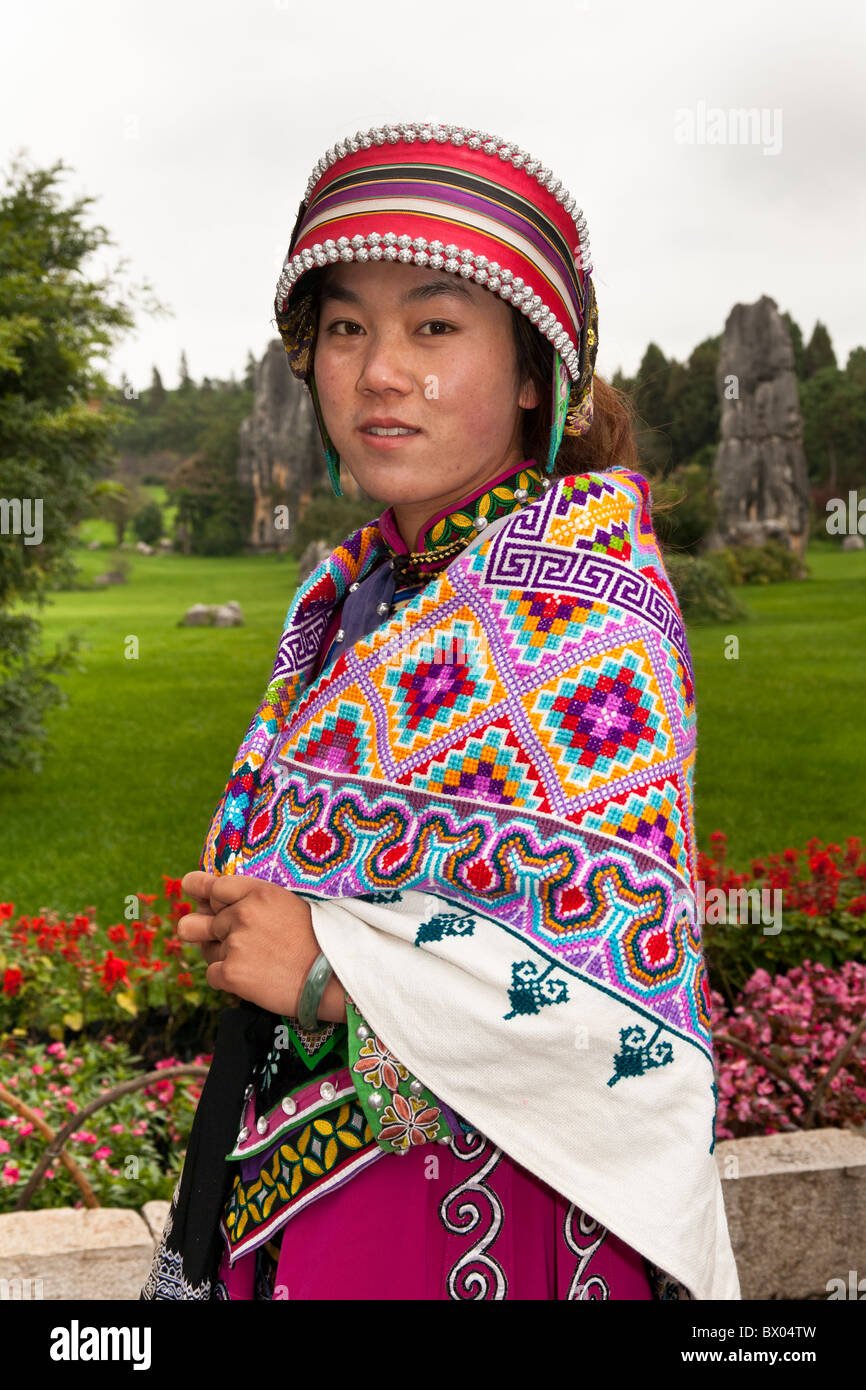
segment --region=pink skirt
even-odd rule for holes
[[[231,1269],[224,1250],[215,1296],[229,1299],[348,1300],[486,1300],[651,1299],[655,1296],[643,1257],[476,1132],[411,1149],[405,1156],[386,1152],[342,1186],[297,1212],[271,1240],[239,1257]]]

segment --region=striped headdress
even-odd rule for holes
[[[528,317],[554,349],[548,472],[552,470],[563,433],[586,434],[592,422],[592,384],[598,342],[596,306],[585,217],[559,179],[525,151],[483,131],[427,122],[380,126],[339,142],[320,159],[309,179],[276,290],[275,317],[293,372],[311,391],[334,490],[339,495],[339,459],[324,425],[312,370],[316,325],[311,296],[304,293],[303,278],[309,270],[337,262],[391,260],[461,275],[494,292]]]

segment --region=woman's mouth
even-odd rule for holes
[[[360,428],[361,435],[370,443],[378,447],[394,447],[422,433],[419,429],[401,426],[397,427],[369,426]]]

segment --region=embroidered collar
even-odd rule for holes
[[[410,553],[395,522],[393,507],[389,506],[378,519],[378,525],[394,570],[406,578],[430,576],[445,567],[459,550],[495,520],[543,494],[550,487],[550,481],[532,458],[516,466],[511,465],[456,504],[450,504],[432,516],[419,531],[419,549]]]

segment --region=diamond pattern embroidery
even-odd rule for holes
[[[457,619],[440,636],[438,644],[419,642],[407,660],[396,659],[383,671],[382,694],[391,728],[392,747],[408,751],[423,746],[446,730],[454,731],[467,719],[496,703],[505,693],[488,662],[483,632]],[[493,679],[486,677],[488,668]]]
[[[494,803],[513,805],[546,812],[550,809],[543,791],[519,745],[506,727],[492,724],[483,737],[470,737],[460,746],[451,749],[443,759],[434,760],[413,773],[410,785],[441,793],[473,798]]]
[[[558,763],[563,781],[581,792],[609,781],[618,773],[625,774],[642,769],[671,755],[674,749],[661,696],[648,659],[643,659],[640,647],[622,646],[582,667],[579,676],[562,676],[553,688],[543,689],[536,694],[532,712],[543,744]]]
[[[667,778],[654,782],[616,798],[605,798],[600,804],[600,809],[587,808],[577,821],[581,828],[591,829],[652,851],[681,872],[686,869],[685,837],[681,812],[682,799],[676,785]]]
[[[366,712],[357,704],[347,701],[339,701],[336,710],[327,709],[320,718],[313,721],[299,736],[293,756],[299,760],[337,771],[369,771],[370,765],[367,753]]]

